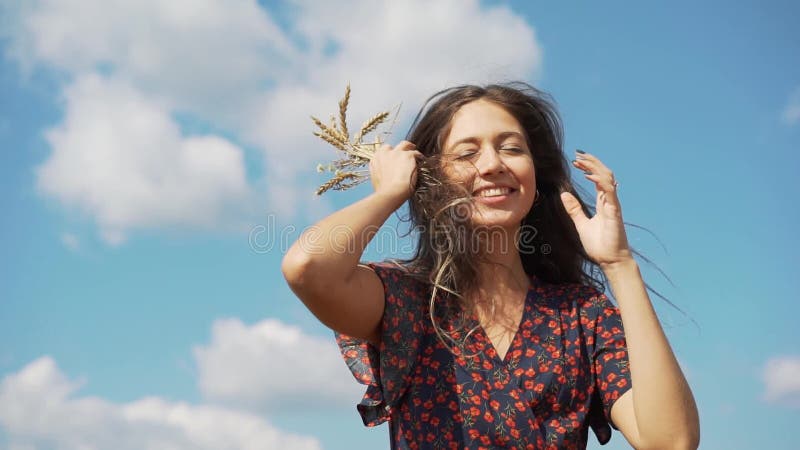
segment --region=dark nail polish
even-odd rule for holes
[[[576,152],[581,154],[585,154],[586,152],[579,149],[576,149]]]

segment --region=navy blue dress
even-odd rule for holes
[[[585,449],[590,426],[602,445],[611,438],[610,409],[616,399],[631,387],[626,345],[619,311],[604,294],[591,287],[576,284],[560,285],[547,284],[532,276],[520,325],[504,359],[500,358],[480,326],[467,337],[464,345],[451,351],[441,343],[430,322],[429,313],[430,285],[410,277],[396,265],[384,262],[369,264],[384,283],[385,307],[380,348],[361,340],[338,334],[336,338],[345,360],[357,380],[367,386],[366,395],[357,407],[367,427],[389,422],[392,449]],[[440,326],[458,339],[479,322],[473,317],[457,321],[452,313],[439,316]]]

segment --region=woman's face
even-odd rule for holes
[[[499,226],[512,229],[518,226],[530,209],[535,199],[536,183],[533,159],[527,144],[524,131],[516,119],[502,107],[495,103],[481,99],[462,106],[453,117],[450,130],[443,147],[444,172],[448,180],[461,184],[471,193],[474,201],[472,220],[476,226]]]

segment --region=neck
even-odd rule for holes
[[[510,230],[498,228],[486,232],[484,252],[486,262],[480,263],[478,277],[481,290],[490,291],[510,289],[528,289],[529,279],[523,268],[520,254],[516,244],[516,230]]]
[[[497,326],[513,334],[518,327],[519,317],[521,313],[530,283],[529,277],[524,270],[518,248],[514,245],[506,251],[496,251],[485,254],[485,261],[478,264],[478,284],[476,290],[471,296],[477,317],[483,326]]]

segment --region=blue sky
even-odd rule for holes
[[[616,172],[625,219],[655,232],[664,247],[646,232],[630,229],[629,240],[669,275],[675,287],[644,265],[646,279],[669,297],[687,316],[653,298],[701,409],[702,449],[793,448],[792,432],[800,415],[800,363],[795,276],[800,248],[796,230],[800,139],[800,8],[795,2],[670,2],[659,5],[567,4],[552,2],[395,2],[347,1],[334,7],[307,1],[254,3],[206,0],[191,7],[159,2],[1,1],[0,18],[0,201],[5,212],[0,230],[0,449],[152,448],[386,448],[386,429],[364,429],[354,407],[362,391],[339,360],[329,331],[317,323],[289,291],[280,275],[281,233],[289,240],[317,219],[368,194],[367,186],[317,199],[311,193],[325,179],[313,169],[335,154],[312,137],[309,114],[325,117],[333,111],[347,81],[352,84],[352,125],[381,109],[403,104],[392,139],[402,139],[412,115],[430,93],[451,84],[522,78],[553,94],[564,120],[567,151],[579,148],[595,153]],[[388,252],[370,247],[364,259],[386,258]],[[618,433],[604,449],[628,448]]]

